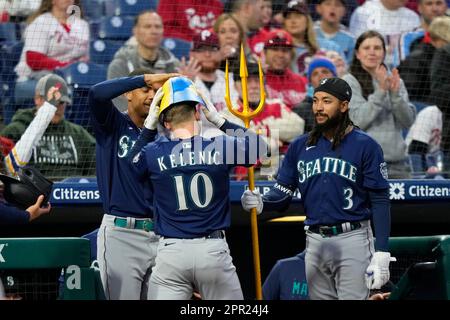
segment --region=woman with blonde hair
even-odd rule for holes
[[[24,45],[20,60],[15,69],[18,76],[15,91],[16,103],[23,102],[34,97],[34,89],[39,78],[51,72],[55,69],[81,60],[87,61],[89,57],[89,25],[82,17],[79,1],[69,0],[42,0],[41,5],[37,11],[27,19],[28,24],[23,35]]]

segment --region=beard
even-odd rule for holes
[[[343,120],[344,114],[340,112],[337,112],[337,113],[328,118],[325,122],[319,124],[316,119],[315,122],[314,129],[322,133],[324,132],[331,131],[335,130],[340,124]]]
[[[203,73],[212,73],[216,71],[220,66],[220,61],[215,61],[213,62],[210,63],[212,64],[204,66],[202,63],[200,72]]]

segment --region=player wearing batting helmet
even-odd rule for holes
[[[373,139],[351,123],[348,113],[348,107],[352,92],[350,87],[344,80],[337,78],[323,79],[314,91],[313,110],[315,117],[315,126],[311,132],[297,138],[290,146],[278,174],[277,183],[263,198],[257,191],[246,191],[240,199],[245,210],[256,207],[259,214],[263,209],[270,210],[281,210],[288,207],[294,191],[299,188],[306,214],[305,227],[307,239],[306,246],[306,274],[311,299],[368,299],[370,289],[378,289],[389,280],[389,263],[391,259],[388,249],[388,241],[390,230],[390,205],[388,195],[387,170],[380,145]],[[374,220],[376,240],[374,249],[370,219]]]
[[[141,179],[151,182],[153,189],[155,224],[155,232],[162,236],[158,249],[156,263],[150,278],[149,291],[149,299],[190,299],[196,287],[203,299],[243,299],[240,283],[229,252],[229,248],[225,238],[225,231],[230,225],[229,176],[230,169],[238,164],[249,166],[257,162],[258,154],[258,143],[265,149],[265,144],[255,134],[228,122],[218,114],[211,102],[200,96],[190,79],[182,77],[170,78],[157,93],[145,124],[147,128],[154,128],[159,120],[170,132],[170,139],[163,136],[141,149],[139,140],[132,149],[130,159]],[[225,132],[229,129],[240,130],[242,137],[224,135],[208,138],[201,136],[199,127],[200,115],[199,105],[203,105],[202,110],[207,120]]]
[[[150,74],[141,69],[133,71],[130,76],[106,81],[94,85],[89,91],[89,106],[91,114],[92,124],[96,138],[97,181],[103,205],[104,216],[98,233],[97,244],[97,254],[103,286],[107,299],[121,299],[134,300],[146,298],[148,278],[155,260],[157,244],[159,240],[153,231],[153,209],[151,203],[151,192],[144,196],[144,190],[148,189],[147,183],[138,181],[136,173],[126,159],[128,153],[137,139],[142,129],[144,121],[148,115],[150,104],[156,91],[172,74]],[[124,94],[128,102],[128,110],[122,113],[113,104],[111,100]]]

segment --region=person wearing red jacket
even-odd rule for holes
[[[294,47],[291,35],[284,30],[280,29],[271,31],[265,43],[264,48],[265,63],[267,64],[266,80],[268,97],[273,99],[277,98],[282,100],[290,109],[301,102],[306,96],[307,79],[291,71],[289,68],[294,53],[293,49]]]
[[[162,17],[164,28],[164,36],[169,37],[182,39],[187,41],[191,41],[195,35],[206,29],[212,28],[216,19],[223,11],[223,5],[221,1],[217,0],[187,0],[183,1],[175,0],[165,0],[159,2],[157,10],[158,14]]]

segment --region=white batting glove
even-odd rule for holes
[[[144,127],[150,130],[154,130],[157,129],[158,121],[159,117],[160,103],[164,94],[162,90],[162,86],[160,89],[158,89],[154,97],[150,106],[149,112],[144,122]]]
[[[253,191],[247,190],[242,194],[241,198],[241,202],[242,206],[245,210],[249,212],[252,208],[256,208],[256,211],[259,216],[263,210],[263,202],[262,197],[258,190],[254,189]]]
[[[198,90],[198,95],[202,98],[206,105],[206,107],[202,106],[201,109],[205,116],[208,121],[218,128],[220,128],[225,122],[225,118],[222,117],[218,112],[214,105],[210,100],[205,97],[206,96],[199,91]]]
[[[390,277],[389,266],[390,261],[396,261],[395,257],[391,257],[389,252],[375,252],[367,269],[366,270],[365,278],[367,287],[369,289],[379,289],[388,282]]]

